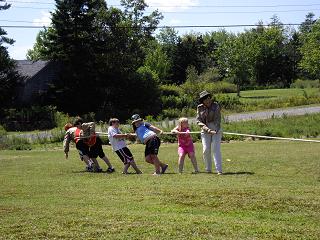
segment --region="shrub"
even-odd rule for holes
[[[298,79],[293,83],[292,83],[290,87],[293,88],[299,88],[303,89],[308,88],[319,88],[320,86],[320,80],[306,80]]]
[[[53,143],[58,142],[62,142],[64,139],[65,132],[64,130],[59,128],[54,128],[56,129],[52,129],[51,132],[50,142]]]
[[[31,143],[25,138],[16,137],[12,136],[7,136],[0,138],[0,149],[15,150],[31,150],[32,148]]]
[[[56,111],[54,113],[54,117],[55,127],[62,128],[63,128],[65,124],[69,122],[72,123],[74,119],[75,118],[69,117],[69,115],[62,112]]]
[[[209,83],[205,85],[205,90],[214,94],[221,93],[233,93],[237,92],[237,88],[235,84],[227,82],[221,81],[217,81],[219,82]]]
[[[173,85],[162,85],[161,84],[160,89],[162,93],[162,95],[167,96],[171,95],[174,96],[179,96],[179,86]]]
[[[218,102],[221,108],[231,110],[235,110],[241,108],[242,103],[240,102],[239,97],[235,97],[227,95],[216,95],[215,97],[214,95],[214,100]]]
[[[6,136],[7,134],[6,130],[5,129],[1,124],[0,126],[0,139],[2,136]]]

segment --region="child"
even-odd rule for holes
[[[179,158],[178,163],[179,169],[179,173],[183,173],[184,161],[185,157],[188,153],[188,155],[193,165],[194,169],[194,173],[199,173],[199,172],[195,155],[195,151],[191,136],[189,132],[190,132],[189,126],[187,118],[180,118],[179,121],[178,126],[174,128],[171,132],[173,133],[177,133],[178,135],[178,152]]]
[[[102,142],[100,138],[96,136],[95,129],[95,122],[84,123],[81,118],[77,118],[73,125],[74,127],[68,129],[65,136],[64,141],[64,150],[66,158],[68,158],[69,145],[70,141],[74,141],[76,143],[76,147],[87,165],[90,163],[90,159],[93,163],[93,167],[95,172],[103,172],[99,165],[96,159],[99,156],[106,163],[108,167],[107,172],[111,173],[115,171],[111,164],[109,160],[105,155],[102,148]]]
[[[69,147],[70,141],[75,141],[74,136],[77,128],[72,125],[71,123],[67,123],[64,127],[64,128],[66,132],[65,134],[63,143],[66,160],[68,157]],[[91,159],[89,157],[89,153],[80,149],[79,145],[78,144],[77,149],[79,153],[80,159],[86,163],[86,171],[93,171],[93,163]]]
[[[111,118],[109,121],[110,128],[109,126],[108,131],[108,137],[113,149],[119,157],[123,163],[124,165],[123,174],[128,174],[128,169],[131,165],[133,167],[137,174],[141,174],[142,173],[138,167],[137,167],[132,154],[128,148],[124,139],[128,138],[132,135],[130,134],[122,134],[119,128],[120,123],[118,119],[116,118]]]
[[[157,175],[164,174],[168,166],[167,164],[161,162],[158,157],[158,153],[161,142],[156,133],[157,132],[161,134],[162,130],[148,123],[144,122],[143,121],[138,114],[134,114],[131,118],[133,119],[132,123],[133,129],[141,142],[146,145],[145,152],[145,158],[146,162],[147,162],[154,165],[155,169],[155,171],[153,175]]]

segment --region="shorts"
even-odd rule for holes
[[[134,161],[133,155],[132,154],[130,150],[126,147],[125,147],[121,149],[120,149],[116,151],[115,151],[117,155],[118,155],[121,160],[125,165]]]
[[[195,151],[193,143],[192,145],[187,146],[183,147],[179,146],[178,149],[178,154],[179,156],[187,154],[194,153]]]
[[[101,158],[105,157],[105,154],[102,148],[102,142],[100,138],[98,136],[96,139],[96,143],[92,146],[87,148],[89,148],[89,158],[97,158],[99,156]]]
[[[159,148],[161,144],[161,143],[160,139],[156,136],[153,137],[146,142],[145,152],[145,156],[152,155],[150,154],[154,155],[158,155]]]
[[[76,147],[78,151],[81,158],[83,158],[84,154],[85,155],[89,156],[89,146],[82,141],[84,140],[80,140],[76,143]]]

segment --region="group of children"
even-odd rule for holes
[[[130,139],[136,136],[145,146],[145,161],[153,165],[154,165],[155,171],[152,175],[160,175],[165,173],[168,167],[168,164],[161,162],[158,157],[159,149],[161,142],[157,134],[162,134],[162,130],[144,121],[137,113],[132,116],[132,126],[135,133],[122,133],[119,128],[121,122],[116,118],[109,119],[108,137],[113,150],[124,164],[123,174],[127,174],[130,166],[134,169],[137,174],[142,174],[141,170],[137,166],[133,156],[126,144],[126,139]],[[74,125],[68,124],[65,127],[66,132],[64,140],[64,151],[67,159],[68,156],[69,146],[70,141],[74,141],[79,152],[81,158],[87,165],[87,170],[100,172],[101,169],[96,159],[98,156],[103,159],[108,166],[107,172],[113,172],[114,170],[110,162],[103,152],[101,139],[96,135],[95,130],[94,123],[85,123],[79,118],[75,121]],[[194,168],[194,174],[199,172],[195,155],[195,150],[190,133],[190,131],[187,118],[180,118],[178,125],[170,132],[177,134],[178,142],[178,153],[179,157],[178,161],[179,173],[183,172],[184,161],[187,154],[190,158]]]

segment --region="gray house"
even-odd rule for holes
[[[17,70],[22,77],[24,77],[24,80],[20,89],[20,92],[18,100],[19,104],[26,105],[30,105],[35,103],[36,100],[39,105],[42,102],[38,102],[47,92],[51,84],[53,84],[55,80],[59,77],[59,64],[54,62],[48,61],[35,61],[35,62],[27,60],[16,60]]]

